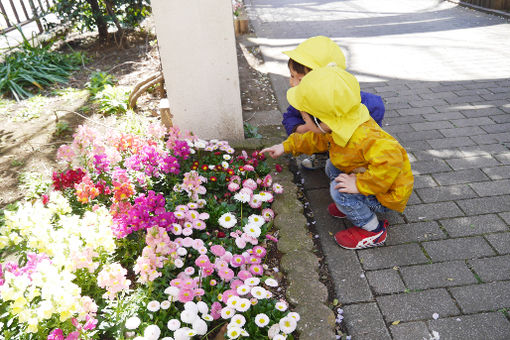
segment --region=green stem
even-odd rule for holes
[[[227,323],[225,322],[223,323],[222,323],[218,325],[211,330],[202,337],[201,340],[205,339],[205,338],[219,327],[221,327]]]

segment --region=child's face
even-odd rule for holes
[[[319,134],[329,133],[332,131],[331,130],[328,125],[327,125],[323,122],[319,123],[322,129],[322,130],[316,125],[312,116],[306,112],[300,111],[302,117],[305,122],[305,124],[304,124],[308,130],[309,131]]]
[[[289,83],[291,87],[294,87],[298,85],[303,77],[306,75],[297,72],[290,67],[289,66],[290,76]]]

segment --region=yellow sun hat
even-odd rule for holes
[[[297,62],[313,70],[320,67],[324,67],[331,63],[335,64],[342,69],[346,69],[346,64],[345,57],[340,47],[333,41],[329,38],[324,36],[317,36],[308,39],[301,43],[293,50],[282,52],[287,56]]]
[[[330,127],[332,131],[332,136],[335,143],[342,147],[345,146],[358,126],[367,121],[370,117],[368,110],[361,102],[359,83],[355,77],[346,71],[338,67],[323,67],[311,71],[303,77],[299,85],[289,89],[287,92],[287,99],[290,105],[298,110],[306,112],[318,118]]]

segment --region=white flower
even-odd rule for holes
[[[288,304],[282,301],[280,301],[275,304],[275,308],[282,312],[287,310],[288,306],[286,305]]]
[[[287,337],[281,334],[278,334],[274,336],[273,339],[274,340],[285,340],[286,338]]]
[[[268,333],[268,337],[271,339],[275,337],[280,331],[280,327],[279,324],[275,323],[269,328]]]
[[[251,304],[250,300],[245,298],[241,298],[236,308],[236,310],[240,312],[244,312],[248,310],[251,306]]]
[[[263,282],[268,286],[272,287],[276,287],[278,286],[278,282],[274,279],[272,278],[268,278]]]
[[[300,315],[296,312],[291,312],[286,316],[289,317],[293,318],[297,321],[301,320],[300,319]]]
[[[265,314],[264,313],[260,313],[256,315],[255,320],[256,325],[261,328],[266,326],[269,322],[270,321],[269,317]]]
[[[240,314],[235,314],[231,319],[230,324],[234,325],[232,326],[242,327],[245,325],[246,321],[245,317],[244,316]]]
[[[240,298],[240,297],[236,295],[233,295],[229,297],[226,304],[229,307],[235,309],[239,302]]]
[[[176,252],[178,252],[176,253],[180,256],[184,256],[187,255],[187,252],[186,248],[183,247],[179,247]]]
[[[224,319],[228,319],[235,315],[235,310],[229,307],[224,307],[221,311],[221,317]]]
[[[186,310],[182,311],[180,317],[181,321],[186,323],[191,324],[198,318],[198,315],[189,310],[184,309]]]
[[[231,159],[232,157],[228,154],[224,154],[223,157],[223,159],[227,161]]]
[[[234,227],[237,222],[237,220],[235,216],[233,214],[229,213],[225,213],[219,218],[218,223],[224,228],[229,229],[233,227]]]
[[[204,302],[202,301],[200,301],[196,303],[197,308],[199,312],[203,314],[207,314],[209,310],[209,309],[208,305]]]
[[[225,161],[221,162],[221,164],[224,169],[228,169],[229,165],[229,163]]]
[[[207,325],[205,321],[199,318],[197,318],[192,324],[192,329],[197,333],[195,334],[204,335],[206,334],[208,329]]]
[[[168,286],[164,291],[164,293],[175,297],[178,296],[179,292],[179,288],[172,286]]]
[[[248,294],[250,291],[250,286],[244,284],[237,287],[236,292],[241,296]]]
[[[203,314],[202,317],[203,320],[208,321],[212,321],[215,319],[211,316],[213,315],[207,314]]]
[[[234,199],[238,201],[243,203],[247,203],[249,202],[251,198],[249,193],[245,192],[239,192],[234,195]]]
[[[161,309],[165,310],[169,308],[171,305],[170,301],[166,300],[164,301],[162,301],[160,305]]]
[[[289,317],[285,317],[281,319],[280,318],[279,324],[281,331],[287,334],[289,334],[293,332],[296,328],[297,324],[297,321],[293,318]]]
[[[148,325],[144,331],[144,338],[147,340],[157,340],[161,334],[161,331],[157,325]]]
[[[267,192],[261,192],[255,195],[254,195],[257,199],[263,202],[271,201],[273,199],[273,195],[271,193]]]
[[[189,311],[195,314],[198,314],[198,309],[197,304],[192,301],[189,301],[184,304],[184,309]]]
[[[233,326],[233,327],[228,328],[227,335],[230,339],[237,339],[241,335],[242,331],[240,327]]]
[[[261,232],[261,228],[255,224],[249,223],[243,227],[243,231],[250,236],[254,238],[258,238],[260,236]]]
[[[167,326],[169,330],[174,331],[175,331],[180,328],[181,324],[179,320],[177,319],[172,319],[168,321]]]
[[[251,289],[251,295],[256,298],[260,300],[261,299],[265,299],[267,295],[267,291],[262,287],[258,286],[256,286]]]
[[[175,259],[174,264],[177,268],[182,268],[184,265],[184,263],[182,259],[178,258],[179,259]]]
[[[260,283],[260,279],[256,277],[250,277],[252,278],[247,278],[244,282],[245,285],[251,286],[255,286],[259,284]]]
[[[174,336],[175,340],[189,340],[191,337],[195,335],[195,332],[191,329],[187,327],[184,327],[179,329],[174,332]]]
[[[141,322],[141,321],[137,316],[133,316],[129,318],[128,318],[125,323],[125,327],[130,330],[132,330],[137,329]]]
[[[160,309],[160,305],[159,301],[153,300],[154,301],[150,301],[147,305],[147,309],[151,312],[156,312]]]
[[[165,337],[160,340],[174,340],[174,338],[170,337]]]
[[[253,224],[258,226],[261,227],[265,222],[264,218],[262,216],[254,214],[250,215],[252,216],[249,216],[248,220],[250,224]]]

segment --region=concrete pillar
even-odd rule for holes
[[[159,48],[170,109],[173,119],[173,124],[182,129],[191,131],[200,137],[206,139],[216,138],[220,139],[239,140],[244,138],[238,71],[232,12],[231,0],[152,0],[151,4],[156,26]]]

